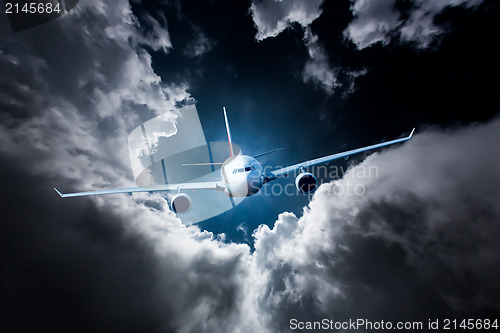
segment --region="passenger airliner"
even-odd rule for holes
[[[311,173],[307,172],[307,168],[341,158],[346,158],[351,155],[386,146],[406,141],[411,139],[415,128],[411,131],[410,136],[402,138],[318,158],[268,172],[264,172],[262,167],[257,158],[281,149],[275,149],[252,157],[240,154],[235,155],[233,151],[232,140],[225,107],[223,109],[229,147],[229,157],[222,163],[206,163],[182,164],[187,167],[199,165],[222,165],[220,172],[220,180],[214,181],[190,182],[175,184],[165,184],[141,187],[120,188],[63,194],[55,188],[53,189],[63,198],[96,195],[123,193],[168,191],[177,192],[170,204],[172,211],[180,215],[188,213],[191,209],[192,203],[191,198],[185,193],[181,193],[182,190],[191,190],[204,189],[222,191],[226,196],[235,197],[245,197],[258,193],[264,184],[298,170],[301,170],[295,179],[295,185],[299,191],[306,194],[314,192],[318,186],[317,178]]]

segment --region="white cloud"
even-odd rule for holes
[[[332,94],[336,88],[341,86],[336,77],[335,69],[330,67],[328,57],[325,50],[320,44],[318,40],[318,37],[311,32],[310,28],[306,28],[304,31],[304,41],[308,50],[309,58],[306,62],[302,74],[304,82],[311,81],[324,89],[327,94]],[[337,71],[341,69],[337,69]]]
[[[278,1],[271,0],[267,1],[253,2],[250,8],[257,31],[256,40],[261,41],[270,37],[275,37],[289,27],[294,23],[298,23],[304,30],[304,35],[303,40],[307,49],[309,57],[304,66],[302,77],[305,83],[310,82],[320,87],[329,95],[333,93],[335,88],[340,86],[337,80],[335,70],[330,66],[328,56],[325,50],[318,40],[318,36],[311,31],[309,25],[321,15],[322,11],[320,7],[323,1]]]
[[[494,240],[500,236],[500,227],[497,222],[500,215],[500,175],[496,170],[500,157],[499,151],[489,143],[499,141],[500,119],[489,123],[451,132],[432,130],[415,135],[412,141],[372,155],[351,170],[343,179],[321,186],[300,219],[290,213],[282,213],[272,229],[262,225],[255,233],[254,265],[256,270],[261,270],[263,282],[257,287],[261,290],[257,298],[266,299],[261,305],[269,311],[281,309],[273,318],[277,331],[291,318],[314,318],[334,317],[338,320],[347,319],[355,315],[390,319],[396,318],[413,307],[428,306],[446,306],[460,314],[488,307],[499,309],[500,305],[493,295],[500,290],[494,282],[500,276],[499,257],[500,245]],[[364,195],[339,191],[338,187],[347,189],[349,184],[364,187]],[[366,173],[357,171],[375,166],[379,169],[378,177],[357,177]],[[413,295],[411,288],[423,288],[420,295]],[[391,293],[392,288],[401,288],[401,292]]]
[[[405,41],[414,41],[422,47],[426,47],[430,45],[433,40],[444,32],[441,28],[435,25],[433,21],[435,16],[441,12],[447,7],[464,6],[469,8],[481,4],[484,0],[440,0],[438,1],[424,1],[418,4],[416,9],[412,13],[408,20],[402,26],[400,30],[401,34],[401,39]]]
[[[261,41],[269,37],[274,37],[278,35],[283,31],[294,23],[298,23],[304,28],[308,26],[321,15],[322,11],[320,7],[324,0],[303,0],[295,1],[285,0],[281,1],[277,0],[265,0],[263,1],[253,1],[250,8],[255,25],[257,29],[256,39]]]
[[[304,42],[307,48],[309,57],[304,66],[302,77],[305,83],[310,82],[322,88],[327,95],[331,95],[337,91],[341,91],[344,98],[355,91],[355,82],[357,78],[367,73],[367,69],[351,70],[347,68],[335,67],[331,67],[326,51],[319,41],[318,38],[309,27],[304,29]]]
[[[355,16],[353,20],[346,29],[345,34],[349,38],[361,49],[377,42],[381,42],[386,45],[389,40],[389,34],[399,23],[399,14],[393,8],[395,0],[382,0],[378,1],[360,0],[354,0],[351,6],[351,10]]]
[[[354,91],[354,82],[357,77],[367,72],[364,70],[349,70],[331,66],[329,57],[324,47],[319,40],[318,36],[311,31],[310,24],[320,17],[322,11],[321,7],[323,0],[313,1],[282,1],[267,0],[263,1],[253,1],[250,8],[255,26],[257,29],[256,40],[261,41],[270,37],[276,37],[287,28],[292,27],[293,23],[298,23],[302,28],[304,32],[303,41],[305,45],[309,56],[301,73],[304,83],[311,83],[321,88],[327,95],[331,95],[337,90],[343,88],[345,84],[349,85],[343,91],[344,96]],[[339,74],[346,78],[346,83],[339,79]]]
[[[428,47],[435,39],[443,33],[442,29],[434,24],[434,17],[441,12],[447,7],[464,5],[468,7],[478,6],[483,0],[449,0],[427,1],[415,1],[411,3],[412,7],[409,10],[409,16],[407,20],[403,20],[401,15],[396,8],[396,0],[382,0],[378,1],[360,0],[352,0],[351,9],[355,17],[344,32],[345,36],[351,40],[359,49],[363,49],[380,41],[384,45],[388,44],[393,37],[399,34],[402,41],[409,42],[415,42],[419,47],[424,48]]]
[[[147,13],[142,16],[145,26],[141,27],[138,18],[134,16],[128,3],[124,3],[120,4],[113,3],[105,4],[100,4],[93,8],[94,13],[102,15],[107,15],[104,31],[108,38],[116,42],[118,41],[126,43],[131,42],[135,48],[141,44],[146,45],[156,51],[161,50],[166,54],[172,46],[169,33],[166,27],[166,19],[162,13],[158,13],[160,21],[156,19]],[[77,11],[88,8],[88,5],[79,6],[77,6]],[[145,32],[140,32],[141,28]],[[85,31],[89,33],[90,29]]]
[[[346,80],[345,78],[343,89],[344,87],[343,96],[345,97],[355,92],[356,88],[355,84],[357,79],[367,74],[368,72],[369,71],[365,68],[361,69],[357,70],[353,70],[349,71],[345,69],[343,73],[346,75]]]
[[[151,27],[151,31],[142,39],[142,43],[151,47],[156,51],[161,50],[166,54],[171,47],[172,49],[172,44],[170,38],[170,36],[166,27],[166,19],[161,12],[159,14],[162,21],[163,25],[157,20],[147,13],[144,18]]]
[[[198,57],[212,50],[216,43],[216,42],[207,37],[199,28],[195,28],[195,32],[196,36],[194,40],[188,44],[184,52],[187,56],[192,57]]]

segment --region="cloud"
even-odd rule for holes
[[[148,14],[143,15],[146,23],[147,22],[150,27],[150,31],[141,39],[142,43],[148,46],[153,48],[153,50],[157,51],[161,49],[166,54],[171,47],[172,49],[172,45],[168,31],[165,26],[167,21],[164,15],[160,12],[159,14],[162,24],[157,20]]]
[[[146,39],[141,33],[128,4],[123,2],[110,2],[105,5],[93,7],[83,4],[74,9],[73,14],[21,35],[7,35],[1,42],[9,51],[0,62],[6,79],[1,81],[2,89],[12,96],[11,100],[4,101],[1,105],[15,124],[8,129],[2,128],[4,142],[1,149],[6,150],[15,146],[27,148],[35,140],[38,150],[46,152],[51,159],[38,167],[50,173],[57,171],[62,176],[69,176],[84,188],[90,188],[102,181],[101,175],[106,172],[116,184],[129,181],[126,176],[129,172],[129,163],[125,143],[129,131],[139,124],[138,120],[145,117],[136,111],[142,107],[150,112],[144,112],[147,120],[149,113],[162,114],[175,108],[178,102],[190,100],[187,83],[165,85],[153,70],[149,53],[139,45],[148,42],[154,48],[167,45],[162,41],[158,41],[150,35]],[[109,164],[113,159],[120,162],[120,166],[101,167],[100,175],[94,180],[97,161]],[[46,40],[36,49],[36,40]],[[75,156],[75,148],[86,153]],[[79,162],[77,168],[67,161]],[[17,119],[20,114],[26,115],[22,120]],[[46,34],[53,36],[50,40],[45,39]],[[23,100],[22,106],[14,102]],[[11,62],[15,57],[19,62]]]
[[[2,255],[10,258],[2,264],[2,297],[2,304],[8,304],[8,312],[2,311],[2,331],[142,331],[213,331],[238,326],[242,281],[247,274],[246,263],[249,259],[248,245],[223,243],[218,237],[194,227],[186,227],[169,211],[165,197],[148,195],[95,197],[84,201],[62,201],[51,188],[55,185],[66,191],[128,186],[133,182],[126,143],[130,130],[152,115],[167,113],[179,103],[191,99],[188,84],[166,84],[153,70],[150,55],[144,46],[157,50],[169,50],[168,34],[150,17],[153,31],[141,31],[127,1],[114,1],[94,5],[83,4],[73,10],[72,14],[21,34],[3,35],[1,39],[0,78],[1,92],[12,98],[0,101],[0,169],[6,177],[0,192],[3,203],[10,202],[2,213]]]
[[[261,303],[265,311],[272,311],[276,331],[287,326],[291,318],[306,320],[365,318],[373,320],[426,320],[430,316],[438,317],[448,313],[456,315],[495,313],[500,307],[496,294],[500,291],[496,282],[500,276],[498,237],[500,233],[498,222],[500,215],[500,174],[495,170],[500,160],[500,153],[491,143],[499,140],[500,119],[489,123],[452,131],[428,130],[414,136],[413,140],[403,145],[370,155],[361,164],[354,166],[343,179],[321,186],[301,218],[289,213],[281,214],[273,228],[262,226],[254,232],[255,242],[254,264],[263,274],[258,298],[267,300]],[[357,177],[368,173],[359,171],[371,167],[378,168],[378,177]],[[361,196],[346,190],[354,186],[364,189]]]
[[[356,87],[355,84],[357,79],[367,74],[368,70],[365,68],[360,68],[362,69],[352,70],[343,70],[342,73],[344,76],[343,82],[344,82],[343,86],[343,90],[342,93],[343,97],[346,97],[356,91]]]
[[[323,1],[281,1],[267,0],[265,1],[253,1],[250,9],[257,31],[256,38],[259,42],[270,37],[276,37],[287,28],[291,27],[293,23],[298,23],[304,30],[304,36],[303,40],[308,51],[309,58],[305,64],[302,75],[304,82],[312,82],[324,89],[327,94],[331,94],[336,87],[340,85],[337,81],[334,70],[330,66],[326,52],[320,44],[316,35],[312,33],[309,25],[321,15],[322,11],[320,7]]]
[[[321,5],[324,0],[317,0],[309,1],[305,0],[295,1],[286,1],[265,0],[263,1],[253,1],[250,8],[255,26],[257,29],[256,40],[261,41],[269,37],[275,37],[287,28],[292,26],[293,23],[298,23],[304,28],[308,26],[321,15]]]
[[[387,44],[397,35],[403,42],[412,42],[420,48],[427,48],[438,37],[444,33],[443,29],[434,23],[434,17],[448,7],[460,6],[471,7],[479,5],[483,0],[450,0],[428,1],[414,1],[409,3],[403,12],[398,9],[399,2],[395,0],[370,1],[366,0],[353,0],[351,6],[351,11],[355,17],[351,22],[344,32],[345,36],[353,42],[360,50],[379,42],[383,45]]]
[[[184,51],[184,54],[190,57],[198,57],[212,50],[216,43],[216,42],[206,36],[200,28],[194,27],[195,33],[195,39],[187,45]]]
[[[3,176],[0,193],[3,204],[1,229],[2,259],[2,331],[71,331],[280,332],[287,329],[290,318],[309,320],[328,318],[416,319],[453,313],[457,317],[499,310],[497,282],[500,276],[498,261],[500,176],[496,170],[500,156],[494,144],[500,132],[500,120],[451,131],[431,129],[417,133],[412,141],[369,156],[341,180],[321,186],[301,217],[287,212],[280,215],[272,228],[263,225],[254,232],[255,252],[244,244],[223,243],[221,236],[183,225],[168,209],[166,200],[161,195],[100,196],[82,200],[61,199],[50,189],[56,184],[70,191],[130,185],[131,178],[126,141],[129,132],[145,117],[159,114],[190,98],[188,84],[168,85],[153,70],[149,53],[141,45],[144,40],[127,3],[117,1],[93,6],[82,3],[72,14],[19,35],[1,36],[0,79],[1,92],[11,98],[0,101],[0,171]],[[372,166],[379,168],[378,178],[367,178],[355,170]],[[337,190],[353,185],[364,188],[363,196]],[[311,47],[316,59],[321,49]]]
[[[328,55],[324,47],[319,40],[318,36],[314,34],[310,26],[312,22],[319,18],[322,12],[321,7],[323,1],[262,1],[258,2],[254,1],[250,8],[255,26],[257,29],[256,40],[261,41],[267,38],[277,36],[286,29],[292,27],[294,23],[298,23],[304,31],[303,41],[308,54],[308,58],[305,63],[302,72],[302,78],[305,83],[311,83],[319,87],[328,95],[332,95],[335,91],[343,90],[343,95],[347,95],[354,91],[354,83],[355,79],[367,72],[364,70],[351,70],[332,66]]]
[[[351,70],[347,68],[337,67],[332,67],[325,49],[319,41],[318,36],[313,33],[309,27],[304,29],[304,37],[303,39],[307,49],[309,57],[304,66],[302,76],[304,83],[311,82],[322,89],[327,95],[331,95],[339,90],[344,98],[355,91],[355,82],[357,78],[366,74],[367,70],[365,69]]]
[[[327,94],[332,94],[336,88],[341,86],[336,77],[336,74],[334,69],[330,67],[328,57],[325,50],[320,44],[316,35],[312,33],[310,28],[306,28],[304,31],[304,41],[308,51],[309,59],[306,61],[302,75],[305,83],[311,81],[324,89]],[[337,68],[338,72],[341,69]]]

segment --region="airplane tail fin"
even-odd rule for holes
[[[225,123],[227,132],[229,147],[230,153],[230,157],[233,157],[234,155],[232,144],[232,142],[230,130],[227,117],[226,111],[225,107],[223,107],[224,113]]]

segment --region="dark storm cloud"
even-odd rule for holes
[[[354,167],[343,179],[320,187],[314,198],[299,219],[290,213],[282,214],[272,230],[265,225],[255,232],[255,264],[268,274],[262,285],[262,306],[269,311],[279,310],[277,328],[287,326],[291,317],[303,320],[365,318],[376,320],[424,320],[445,316],[487,316],[496,313],[500,308],[497,296],[500,290],[496,282],[500,277],[499,257],[500,246],[496,240],[500,235],[500,175],[495,168],[500,162],[500,154],[495,144],[500,138],[500,120],[453,131],[429,130],[415,136],[413,140],[401,146],[371,155],[362,163]],[[362,168],[378,168],[378,177],[360,177]],[[362,191],[348,193],[347,188],[355,184]]]
[[[228,331],[239,323],[239,306],[242,296],[240,287],[247,271],[243,264],[248,259],[248,246],[235,244],[225,245],[213,238],[210,233],[202,233],[196,228],[185,228],[169,213],[164,201],[159,210],[152,209],[141,202],[124,197],[100,202],[69,201],[64,203],[56,196],[51,196],[50,186],[55,182],[60,181],[60,177],[31,176],[29,159],[10,157],[8,166],[2,163],[1,173],[11,176],[2,182],[3,189],[9,189],[8,194],[3,191],[2,230],[2,331],[102,332],[169,331],[181,332],[214,331],[220,327],[226,327]],[[8,158],[2,155],[2,162]]]
[[[242,264],[249,258],[247,245],[225,244],[195,227],[185,228],[169,211],[164,198],[147,196],[96,198],[90,201],[62,201],[51,188],[56,185],[65,191],[124,185],[133,183],[126,144],[128,133],[144,119],[170,110],[179,102],[190,98],[187,84],[164,84],[151,67],[151,55],[141,46],[146,45],[154,50],[168,52],[171,46],[165,27],[150,15],[143,18],[149,24],[143,32],[126,1],[79,5],[70,15],[22,33],[4,35],[0,41],[2,51],[0,59],[2,93],[7,96],[1,103],[0,147],[2,175],[2,285],[2,331],[175,331],[179,332],[212,331],[220,327],[230,328],[238,323],[241,280],[246,269]]]
[[[49,155],[56,154],[48,165],[44,164],[38,166],[48,172],[55,170],[61,174],[90,185],[97,180],[89,180],[88,157],[106,160],[111,157],[124,163],[119,170],[115,165],[111,168],[102,167],[99,172],[113,174],[117,172],[129,173],[128,152],[123,144],[132,126],[137,126],[138,115],[134,111],[136,106],[144,105],[152,112],[159,114],[173,108],[176,102],[189,98],[186,85],[164,85],[152,69],[150,55],[138,45],[145,43],[161,50],[169,47],[167,32],[159,32],[145,37],[140,33],[135,20],[127,3],[116,2],[76,8],[74,13],[30,31],[20,34],[7,35],[1,40],[3,50],[2,73],[5,78],[0,83],[3,91],[7,91],[11,99],[3,100],[3,116],[9,124],[16,124],[1,132],[4,136],[2,149],[7,149],[11,145],[30,145],[34,142]],[[78,161],[78,168],[72,168],[68,160]],[[76,156],[75,148],[86,153]]]

